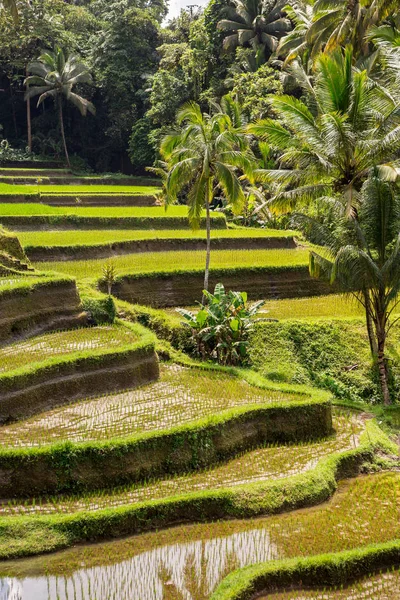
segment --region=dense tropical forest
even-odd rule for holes
[[[188,4],[176,15],[166,0],[0,0],[0,600],[400,600],[400,8],[397,0],[212,0],[201,6]]]

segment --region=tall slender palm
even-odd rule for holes
[[[161,145],[161,153],[167,165],[168,173],[165,183],[165,205],[176,202],[178,193],[187,192],[189,222],[193,228],[199,227],[202,211],[206,209],[207,248],[204,284],[204,289],[208,290],[211,242],[211,229],[210,208],[216,189],[221,188],[229,202],[238,208],[243,204],[244,196],[236,168],[250,165],[246,149],[247,141],[243,133],[236,126],[229,115],[223,112],[221,107],[215,106],[211,114],[203,113],[197,103],[189,102],[178,111],[177,121],[181,129],[173,134],[165,136]]]
[[[58,108],[61,133],[67,165],[71,167],[65,135],[63,112],[63,97],[76,106],[84,117],[88,112],[95,113],[94,105],[80,95],[72,91],[75,85],[81,83],[91,83],[90,73],[77,56],[69,55],[58,46],[54,52],[45,52],[39,58],[28,65],[28,70],[32,75],[26,78],[25,83],[27,90],[24,98],[28,101],[33,97],[38,96],[38,106],[48,98],[52,98]]]
[[[382,394],[385,404],[390,404],[386,350],[386,341],[391,328],[397,319],[391,318],[399,302],[400,286],[400,196],[398,190],[393,184],[383,181],[375,169],[369,178],[363,185],[359,210],[349,215],[344,204],[329,200],[330,210],[334,204],[335,221],[333,225],[324,225],[308,217],[299,217],[300,223],[306,221],[308,225],[312,222],[316,239],[327,249],[326,253],[312,252],[310,266],[311,274],[318,277],[327,277],[345,292],[354,295],[364,308],[366,315],[373,323],[373,333],[377,350],[377,361]]]
[[[282,10],[287,0],[275,0],[271,2],[263,0],[233,0],[233,7],[227,7],[227,18],[219,21],[218,28],[229,33],[224,40],[224,48],[229,51],[239,46],[250,46],[253,50],[258,62],[264,62],[276,48],[281,37],[290,30],[290,21],[282,16]]]

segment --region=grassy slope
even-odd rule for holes
[[[125,273],[133,274],[142,273],[148,273],[154,271],[173,271],[180,267],[189,270],[203,270],[205,262],[205,251],[190,252],[180,251],[182,252],[154,253],[148,253],[118,256],[112,259],[118,275]],[[268,267],[291,266],[303,266],[308,264],[309,253],[307,249],[290,250],[214,251],[211,258],[211,268],[255,267],[260,266]],[[105,262],[104,258],[99,260],[83,261],[46,262],[35,265],[40,269],[47,271],[53,271],[72,275],[78,278],[101,278]]]
[[[379,388],[377,378],[372,366],[366,329],[363,318],[354,319],[294,320],[287,320],[276,323],[258,323],[250,339],[250,353],[254,367],[267,377],[277,381],[296,382],[310,382],[329,389],[341,398],[353,401],[379,401]],[[388,341],[389,356],[397,357],[400,350],[400,326],[394,326]],[[391,364],[397,385],[393,380],[392,387],[394,395],[398,397],[399,368],[394,360]]]

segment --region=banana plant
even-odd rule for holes
[[[223,365],[232,365],[245,363],[247,359],[248,336],[254,325],[257,314],[265,302],[261,301],[248,305],[247,301],[248,297],[246,292],[230,291],[226,292],[222,283],[217,283],[213,293],[203,290],[207,302],[204,306],[198,302],[200,309],[196,312],[183,309],[177,309],[181,316],[185,319],[184,323],[191,329],[193,338],[197,345],[198,354],[204,359],[211,358]]]

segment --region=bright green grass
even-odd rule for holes
[[[238,485],[288,477],[313,469],[320,459],[331,454],[343,452],[358,446],[360,436],[365,430],[365,420],[363,414],[335,409],[333,419],[335,435],[317,442],[288,445],[271,445],[246,452],[209,469],[138,484],[132,484],[106,491],[73,495],[44,497],[33,502],[16,500],[0,506],[0,516],[9,516],[33,514],[71,513],[81,510],[95,510],[162,498],[197,491]],[[6,444],[9,438],[6,430]],[[4,443],[0,433],[0,441]]]
[[[17,204],[9,203],[4,203],[0,205],[0,216],[16,216],[67,215],[75,215],[83,217],[141,217],[139,218],[148,217],[187,217],[188,211],[186,206],[170,206],[167,211],[162,206],[148,207],[84,207],[80,206],[64,207],[59,207],[36,203]],[[212,212],[212,215],[221,214]]]
[[[111,259],[118,275],[126,273],[133,274],[156,272],[172,272],[180,269],[189,270],[204,270],[206,251],[180,252],[129,254]],[[309,249],[285,249],[281,250],[224,250],[211,252],[211,268],[266,267],[293,266],[301,266],[308,265],[309,259]],[[109,261],[101,260],[48,262],[36,263],[36,268],[46,271],[53,271],[71,275],[81,279],[86,278],[101,278],[104,264]]]
[[[36,194],[40,193],[44,195],[52,194],[71,195],[77,196],[87,194],[93,194],[132,195],[153,195],[161,189],[156,186],[140,186],[134,185],[130,186],[124,185],[104,185],[100,184],[86,185],[63,184],[59,185],[16,185],[4,183],[0,183],[0,198],[2,194],[9,195],[15,195]]]
[[[321,296],[317,297],[275,300],[267,300],[262,310],[262,316],[273,318],[284,319],[337,318],[363,316],[364,312],[363,308],[353,297],[337,294],[338,295]]]
[[[70,231],[54,231],[20,232],[18,236],[23,246],[38,246],[42,247],[53,246],[90,246],[99,244],[107,244],[120,241],[158,239],[194,239],[199,238],[203,239],[207,236],[205,230],[198,230],[194,231],[188,230],[84,230]],[[290,237],[297,234],[293,231],[266,229],[247,228],[245,229],[237,229],[219,230],[212,233],[212,238],[273,238]]]
[[[55,194],[67,195],[92,194],[111,194],[116,195],[120,194],[139,195],[153,195],[160,191],[160,187],[152,186],[140,186],[134,185],[130,186],[126,185],[104,185],[100,184],[84,185],[72,185],[39,185],[39,189],[42,195]]]
[[[47,334],[36,337],[4,347],[0,349],[0,373],[10,370],[14,370],[25,366],[34,364],[55,356],[66,355],[91,350],[95,351],[101,348],[117,348],[123,345],[134,343],[138,338],[130,328],[117,325],[107,325],[95,327],[77,329]]]
[[[250,385],[245,381],[224,373],[189,369],[175,365],[162,368],[160,380],[146,386],[125,392],[79,402],[51,410],[23,421],[0,428],[0,444],[7,446],[38,446],[60,441],[82,442],[92,440],[105,440],[115,437],[123,437],[150,431],[166,429],[240,406],[278,404],[283,401],[287,402],[304,400],[304,396],[290,394],[277,390],[265,390]]]

